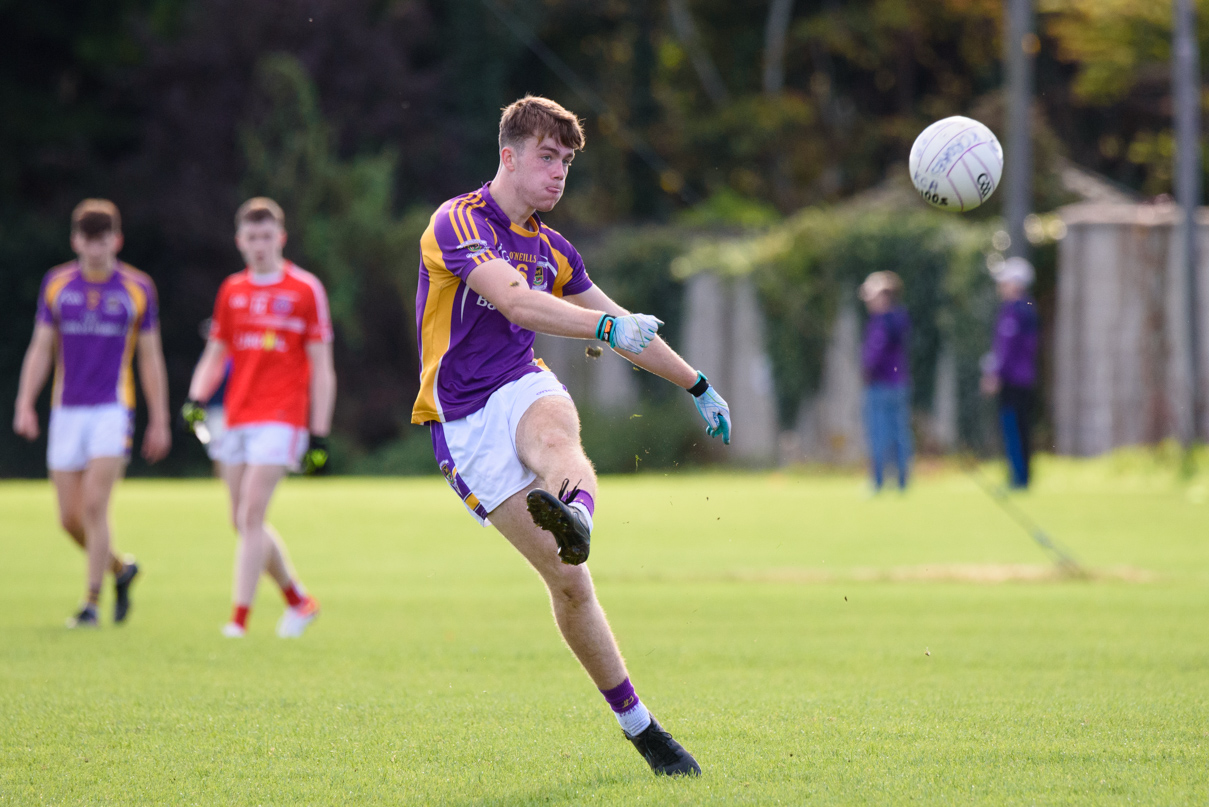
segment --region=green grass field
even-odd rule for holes
[[[271,516],[289,544],[302,578],[324,605],[322,619],[298,642],[274,637],[281,597],[264,584],[245,640],[223,640],[234,545],[216,481],[125,482],[115,502],[119,544],[145,565],[128,626],[81,633],[62,628],[82,587],[83,558],[56,528],[48,483],[0,484],[0,804],[848,804],[1203,804],[1209,801],[1209,513],[1204,482],[1181,483],[1163,471],[1047,461],[1022,505],[1098,574],[1094,580],[1054,580],[1037,546],[964,476],[947,470],[923,475],[911,493],[866,500],[858,477],[780,474],[651,476],[604,479],[590,565],[641,697],[705,768],[700,780],[656,780],[623,737],[606,706],[557,637],[538,578],[497,534],[474,524],[440,479],[288,481]]]

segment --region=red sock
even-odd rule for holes
[[[291,582],[288,587],[282,589],[283,595],[289,607],[297,607],[305,601],[305,596],[295,583]]]
[[[250,609],[250,606],[242,606],[236,605],[233,609],[231,620],[231,622],[243,628],[246,628],[246,624]]]

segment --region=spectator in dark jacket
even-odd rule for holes
[[[882,489],[885,465],[892,456],[896,466],[899,489],[905,489],[913,452],[910,418],[910,393],[911,389],[908,356],[910,322],[906,309],[900,302],[902,283],[897,274],[889,270],[871,273],[860,288],[859,295],[870,315],[866,327],[862,353],[863,374],[865,383],[864,419],[868,442],[875,490]]]
[[[982,388],[983,394],[997,396],[1000,426],[1009,467],[1009,483],[1012,488],[1026,489],[1030,481],[1031,437],[1036,399],[1039,322],[1035,304],[1027,292],[1034,279],[1034,268],[1025,258],[1014,257],[1005,261],[993,272],[1001,301],[994,335],[993,352],[984,358]]]

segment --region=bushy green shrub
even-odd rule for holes
[[[803,399],[819,390],[823,360],[839,306],[856,303],[855,293],[860,282],[872,271],[893,270],[903,278],[905,302],[913,323],[910,357],[916,407],[931,405],[937,361],[944,343],[955,351],[958,373],[960,425],[963,436],[977,442],[978,426],[977,382],[979,357],[988,349],[995,305],[993,285],[984,266],[994,226],[911,206],[854,207],[809,208],[759,236],[702,243],[675,262],[674,273],[681,278],[700,271],[753,276],[767,321],[767,345],[773,366],[779,414],[784,427],[792,427]]]

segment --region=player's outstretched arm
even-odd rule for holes
[[[53,326],[40,323],[35,326],[31,341],[23,361],[15,407],[13,426],[15,432],[28,440],[36,440],[40,433],[37,413],[35,407],[36,401],[49,376],[53,366],[56,332]]]
[[[166,456],[171,446],[171,434],[168,404],[168,388],[166,367],[159,330],[155,328],[141,333],[138,338],[138,371],[148,410],[148,423],[142,448],[142,456],[153,464]]]
[[[597,338],[615,348],[626,348],[635,355],[641,353],[654,338],[661,321],[651,315],[622,313],[618,315],[584,306],[571,304],[547,293],[530,289],[525,278],[503,259],[493,259],[485,262],[472,271],[467,281],[470,288],[493,306],[510,321],[526,329],[551,335],[586,339]]]
[[[683,388],[693,394],[696,407],[707,424],[707,433],[711,436],[722,436],[724,444],[730,444],[731,418],[728,405],[709,383],[705,376],[693,368],[657,335],[640,355],[615,348],[617,353],[637,365]],[[593,286],[584,292],[566,297],[567,301],[574,305],[603,311],[618,317],[628,313],[597,286]]]

